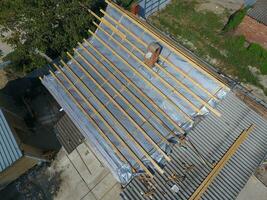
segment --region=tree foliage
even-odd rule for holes
[[[5,59],[12,61],[11,67],[17,71],[28,72],[42,65],[46,62],[44,58],[37,54],[36,50],[42,52],[53,59],[63,55],[63,52],[67,51],[76,46],[77,42],[88,36],[87,30],[92,27],[92,17],[80,3],[89,8],[98,10],[99,6],[103,6],[102,1],[94,0],[0,0],[0,26],[3,32],[10,31],[11,35],[5,39],[6,42],[14,47],[15,51],[8,55]]]

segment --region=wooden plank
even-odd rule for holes
[[[164,142],[169,143],[167,139],[164,137],[162,135],[157,129],[155,129],[151,123],[143,117],[143,115],[133,106],[131,104],[122,94],[121,96],[121,92],[127,89],[127,88],[122,85],[122,89],[119,91],[111,85],[110,80],[104,77],[103,76],[103,75],[96,70],[94,65],[93,65],[82,55],[75,49],[73,49],[74,51],[92,70],[102,79],[103,83],[107,84],[113,91],[114,93],[122,99],[123,99],[124,103],[134,112],[142,119],[142,123],[148,122],[147,123],[153,128],[153,132],[155,132]],[[102,87],[105,84],[100,85],[97,83],[96,83],[101,91],[103,90],[103,93],[107,95],[114,101],[115,97],[110,96]],[[86,77],[91,77],[91,75],[81,66],[83,65],[79,65],[79,68],[88,76]],[[90,57],[94,59],[93,55],[85,48],[82,46],[80,46]],[[96,59],[96,61],[100,66],[100,67],[106,71],[107,72],[108,70],[103,66],[100,65],[104,65],[101,63]],[[123,110],[121,111],[125,113],[130,118],[131,122],[133,120],[131,116]],[[123,109],[116,101],[116,105],[118,105],[121,109],[119,110]],[[113,77],[113,74],[110,73],[109,75]],[[132,122],[137,125],[135,121]],[[117,79],[112,79],[115,80]]]
[[[221,114],[215,109],[206,102],[200,97],[193,92],[183,83],[177,79],[177,78],[167,71],[167,70],[157,63],[155,65],[162,71],[167,75],[169,75],[172,79],[174,81],[180,86],[185,89],[185,90],[197,100],[200,102],[212,112],[216,115],[219,116],[221,116]],[[172,87],[173,91],[175,91],[178,96],[182,97],[182,99],[186,101],[195,111],[199,112],[200,110],[200,108],[196,107],[189,99],[182,94],[181,94],[170,84],[162,78],[160,79],[163,80],[171,87]],[[142,51],[126,38],[124,40],[128,42],[131,46],[143,56],[145,56],[146,55]],[[98,25],[94,23],[100,30],[111,36],[110,34],[109,34]],[[108,26],[106,22],[105,25],[110,28],[110,23]]]
[[[200,84],[194,79],[181,69],[179,68],[170,61],[161,55],[159,55],[159,58],[168,63],[172,69],[176,71],[180,74],[182,74],[185,78],[189,80],[195,85],[203,91],[211,98],[218,100],[218,96],[217,98],[215,95],[210,92]],[[127,28],[117,21],[111,16],[107,13],[101,9],[100,8],[101,13],[102,13],[107,17],[114,23],[121,28],[128,34],[132,36],[131,37],[135,38],[136,40],[146,48],[147,48],[148,44],[147,44],[141,39],[132,32],[127,29]],[[93,15],[101,22],[109,27],[112,27],[110,22],[104,18],[102,17],[103,18],[98,17],[95,13],[90,10],[89,12]]]
[[[186,98],[180,93],[171,85],[148,66],[140,59],[127,48],[115,39],[114,39],[112,35],[109,34],[103,29],[94,22],[94,25],[96,25],[96,27],[104,33],[114,42],[121,48],[126,52],[138,62],[143,66],[152,74],[162,82],[166,87],[170,88],[173,93],[174,93],[191,106],[191,107],[195,112],[199,112],[200,110],[200,109],[196,107],[193,103]],[[191,116],[189,115],[178,106],[180,105],[176,105],[167,95],[165,95],[162,91],[161,94],[164,94],[167,99],[169,99],[169,101],[173,102],[173,103],[181,112],[184,116],[188,116],[190,118]],[[158,89],[159,92],[160,90],[160,89],[153,85],[154,87]],[[145,78],[147,77],[142,76]],[[144,57],[144,54],[143,55]]]
[[[105,140],[111,147],[116,154],[117,154],[120,159],[131,166],[130,162],[129,162],[119,150],[113,143],[104,133],[99,127],[93,119],[87,112],[78,102],[75,98],[57,77],[51,70],[50,73],[53,77],[59,84],[64,90],[76,105],[83,113],[91,123],[97,131]],[[150,177],[153,177],[152,173],[151,173],[137,156],[125,142],[117,135],[113,129],[109,126],[105,120],[102,121],[116,139],[120,142],[123,147],[126,148],[129,153],[134,159]]]
[[[139,72],[125,60],[116,52],[100,38],[94,33],[93,32],[89,30],[89,33],[93,36],[115,55],[130,68],[134,71],[136,75],[140,77],[146,84],[153,88],[164,98],[169,101],[169,103],[173,105],[176,108],[177,112],[181,113],[185,119],[191,122],[193,122],[193,120],[183,111],[175,104],[164,94],[156,87],[149,81]],[[119,44],[121,44],[117,42],[116,45],[117,43],[120,46]],[[111,39],[113,39],[112,37]]]
[[[99,106],[108,113],[109,116],[118,127],[125,132],[127,136],[139,149],[142,153],[142,154],[146,156],[146,157],[154,166],[159,172],[163,174],[164,172],[161,168],[146,151],[138,142],[136,142],[135,138],[118,122],[115,118],[105,107],[102,103]],[[78,94],[92,111],[101,119],[103,123],[106,122],[105,120],[98,112],[89,102],[82,92],[75,86],[65,74],[58,66],[54,64],[55,68],[60,71],[64,78]],[[97,103],[100,103],[88,88],[87,87],[87,92],[88,92],[90,96],[95,97],[93,98],[99,102]],[[117,134],[116,134],[117,136],[119,135]],[[84,89],[86,89],[85,87]]]
[[[4,186],[10,183],[26,172],[31,168],[38,164],[39,160],[31,158],[32,157],[23,156],[17,160],[11,165],[3,171],[0,174],[0,187]]]
[[[208,76],[222,87],[228,89],[229,89],[226,85],[209,73],[204,67],[199,64],[194,60],[190,57],[184,53],[172,44],[171,43],[167,37],[162,35],[155,31],[146,24],[140,20],[135,16],[129,12],[125,11],[119,7],[119,6],[112,2],[107,0],[104,1],[109,5],[119,12],[124,16],[128,18],[132,22],[141,28],[145,31],[151,34],[157,39],[167,45],[170,49],[174,51],[178,54],[184,59],[186,60],[194,67]]]
[[[108,73],[110,77],[117,82],[117,84],[121,85],[122,88],[118,95],[125,99],[125,101],[128,101],[124,96],[120,94],[120,92],[125,91],[123,90],[127,91],[127,95],[128,94],[136,101],[141,105],[142,105],[142,109],[144,109],[149,113],[151,117],[155,118],[155,120],[165,128],[169,130],[173,135],[174,136],[176,136],[169,127],[168,127],[159,119],[157,115],[149,110],[146,105],[129,90],[116,76],[108,70],[108,68],[104,66],[104,64],[94,55],[86,48],[80,43],[78,42],[79,47],[83,49],[87,54],[89,56],[94,59],[97,64],[107,73]],[[143,116],[140,112],[140,116],[144,122],[150,122]],[[112,68],[116,71],[118,69],[114,69],[115,68],[111,65]],[[130,83],[131,85],[130,81],[127,80],[129,85]],[[137,89],[142,95],[143,93]],[[135,107],[131,105],[130,103],[130,107]],[[96,48],[95,51],[97,51]],[[153,102],[152,102],[153,104],[155,103]],[[135,109],[137,110],[136,107]],[[98,51],[97,53],[99,53]]]
[[[114,33],[115,32],[122,40],[126,39],[126,35],[124,34],[120,31],[114,27],[110,27]],[[100,21],[103,21],[103,23],[107,23],[108,21],[103,18],[102,19],[92,11],[89,9],[88,8],[88,12],[94,16],[94,17]]]
[[[160,152],[167,161],[171,161],[171,159],[167,156],[165,152],[161,150],[160,146],[152,140],[148,134],[140,127],[118,103],[104,90],[90,74],[84,68],[75,58],[68,53],[67,54],[70,58],[72,60],[76,63],[79,68],[80,69],[85,73],[87,78],[91,80],[98,88],[102,93],[106,95],[106,96],[112,103],[116,105],[116,106],[134,125],[136,129],[138,129],[149,142],[150,144],[156,148],[158,152]],[[77,80],[79,80],[82,85],[87,92],[91,95],[92,95],[96,98],[97,98],[90,90],[87,86],[75,73],[66,63],[61,60],[61,61],[64,66],[76,79]],[[84,58],[84,60],[89,67],[93,70],[93,68],[91,64],[87,61]],[[81,56],[77,50],[76,53],[80,56],[81,58]],[[95,69],[94,72],[96,72],[99,76],[99,74]],[[99,100],[98,103],[101,103]],[[106,79],[106,83],[108,83],[107,81]]]
[[[129,84],[137,91],[138,91],[141,96],[147,101],[166,118],[167,118],[172,125],[175,129],[181,131],[179,132],[184,133],[184,130],[179,127],[174,120],[167,115],[160,107],[151,100],[151,98],[145,95],[144,95],[143,91],[140,90],[128,77],[118,70],[118,68],[107,58],[103,55],[90,43],[86,40],[84,39],[85,44],[86,44],[96,52],[101,58],[102,59],[109,64],[112,68],[117,73],[127,81],[127,84]],[[152,113],[156,116],[153,112],[149,111]],[[172,134],[175,134],[172,132],[171,130]],[[160,120],[159,117],[158,119]]]
[[[191,196],[189,200],[199,200],[204,192],[208,189],[209,186],[216,177],[227,163],[237,150],[240,146],[245,140],[255,127],[255,125],[251,125],[250,127],[242,132],[236,140],[227,151],[219,162],[214,166],[212,170],[200,185]]]

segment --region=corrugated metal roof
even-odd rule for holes
[[[4,170],[11,165],[17,160],[21,157],[22,157],[22,153],[18,145],[14,136],[8,123],[4,114],[4,112],[1,108],[0,110],[0,172]]]
[[[226,200],[235,199],[248,180],[251,175],[263,159],[267,152],[267,122],[239,99],[231,92],[227,96],[218,107],[219,111],[222,113],[222,117],[217,117],[212,114],[208,116],[197,125],[193,130],[189,132],[189,137],[198,149],[210,162],[219,160],[241,132],[253,123],[257,126],[250,135],[233,156],[206,191],[201,199]],[[175,147],[172,154],[173,162],[167,164],[165,171],[165,175],[159,175],[158,173],[152,182],[156,188],[156,192],[152,199],[166,200],[173,199],[188,199],[205,178],[211,169],[201,162],[190,149],[181,148]],[[148,199],[141,194],[147,190],[146,185],[136,178],[125,188],[122,194],[123,199],[132,200]],[[177,194],[170,189],[173,183],[167,183],[167,179],[173,173],[187,176],[181,183],[176,183],[180,190]],[[185,163],[196,166],[191,172],[185,172]]]
[[[71,153],[77,146],[83,142],[84,138],[84,137],[71,120],[65,113],[64,115],[57,123],[54,128],[55,128],[57,137],[62,146],[63,146],[68,153]]]
[[[251,17],[259,22],[264,24],[267,25],[267,0],[258,0],[254,5],[247,13],[247,15]]]

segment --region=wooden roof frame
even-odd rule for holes
[[[106,3],[110,6],[118,11],[124,16],[126,17],[132,22],[136,25],[143,29],[146,32],[151,34],[160,41],[161,41],[178,54],[184,59],[190,63],[193,67],[202,72],[210,78],[216,82],[222,87],[220,88],[230,89],[220,80],[219,80],[212,75],[206,68],[202,66],[183,52],[170,42],[170,39],[163,35],[155,31],[151,26],[137,18],[136,16],[129,12],[125,10],[124,10],[113,2],[108,0],[105,0]]]
[[[78,43],[79,47],[91,58],[98,64],[100,68],[106,71],[110,77],[122,86],[121,91],[112,86],[109,79],[105,79],[96,69],[94,65],[85,57],[78,50],[74,49],[76,55],[73,56],[67,52],[68,56],[83,73],[87,79],[93,82],[100,92],[101,91],[116,108],[130,121],[132,125],[136,128],[134,133],[137,129],[153,148],[169,162],[172,160],[161,148],[160,144],[156,143],[143,128],[134,121],[134,120],[115,99],[118,96],[135,113],[141,118],[143,123],[147,123],[154,131],[154,132],[161,140],[161,142],[169,143],[167,139],[170,136],[176,136],[175,131],[179,131],[182,135],[186,132],[173,119],[148,96],[144,94],[140,88],[134,83],[110,60],[106,57],[95,47],[91,43],[84,39],[84,44]],[[59,73],[50,72],[51,75],[79,109],[87,118],[100,135],[114,151],[119,158],[124,162],[129,164],[134,171],[136,166],[132,166],[118,146],[114,145],[110,139],[96,122],[94,118],[96,116],[101,120],[112,136],[114,136],[121,146],[126,149],[129,154],[144,171],[151,177],[153,177],[151,172],[134,151],[123,139],[102,115],[99,111],[104,110],[113,122],[128,138],[142,154],[154,167],[159,172],[163,175],[164,171],[152,157],[150,153],[132,136],[133,132],[129,132],[119,120],[114,116],[112,112],[108,110],[107,105],[103,104],[98,98],[70,66],[70,63],[65,63],[62,59],[60,64],[64,67],[64,71],[60,66],[53,64]],[[98,24],[94,22],[95,26],[105,34],[109,38],[141,65],[147,69],[152,74],[156,77],[167,87],[171,90],[197,113],[205,106],[216,115],[220,116],[219,112],[198,96],[189,88],[185,84],[178,80],[165,69],[156,62],[156,66],[162,71],[172,77],[178,85],[185,89],[192,96],[202,103],[202,107],[197,107],[188,98],[150,68],[138,57],[130,50],[121,44],[102,28]],[[168,96],[153,84],[141,73],[137,70],[126,60],[109,45],[95,33],[89,30],[89,33],[114,55],[119,60],[124,64],[148,85],[156,91],[165,100],[169,102],[182,117],[192,124],[194,118],[188,114]],[[121,93],[124,90],[144,108],[152,117],[169,131],[168,136],[163,136],[156,127],[145,118]],[[114,71],[128,81],[128,84],[141,94],[144,99],[150,103],[152,107],[156,109],[175,128],[172,129],[140,100],[131,90],[110,71],[105,66],[103,61],[107,62]],[[144,53],[128,39],[124,33],[118,29],[107,20],[99,17],[89,9],[89,12],[104,24],[124,41],[125,41],[135,50],[144,56]],[[151,34],[172,49],[175,48],[163,40],[152,31],[148,29],[142,24],[137,21],[130,15],[126,12],[120,10],[117,5],[107,1],[108,4],[123,14],[121,15],[128,18],[146,32]],[[206,93],[211,99],[217,100],[216,96],[208,91],[195,80],[177,67],[167,59],[160,55],[160,59],[167,63],[173,68],[193,83],[200,89]],[[102,13],[113,21],[117,25],[122,27],[126,32],[137,40],[141,45],[146,46],[146,43],[129,31],[104,11],[101,10]],[[79,58],[104,82],[100,85],[96,80],[84,67],[78,59]],[[80,88],[75,84],[79,83],[86,92],[97,104],[101,109],[97,110]],[[74,91],[82,100],[93,114],[89,114],[87,110],[79,103],[70,90]],[[112,96],[102,87],[104,84],[108,85],[116,95]],[[90,47],[98,56],[93,55],[86,47]],[[70,76],[75,79],[75,83],[71,80]],[[226,87],[220,83],[221,88]],[[69,87],[63,84],[67,82]],[[209,78],[212,75],[208,74]],[[220,82],[213,77],[217,82]],[[193,61],[187,61],[190,63]]]
[[[208,102],[204,101],[201,97],[197,95],[189,88],[170,73],[160,65],[158,63],[154,64],[162,71],[166,74],[171,77],[173,81],[174,81],[200,102],[203,104],[200,108],[196,107],[191,101],[182,94],[177,91],[174,87],[162,78],[159,76],[160,80],[169,87],[182,99],[193,108],[194,111],[199,112],[200,112],[201,107],[204,106],[206,107],[212,112],[218,116],[222,115],[215,109],[208,104]],[[144,54],[137,46],[133,45],[121,31],[115,27],[107,20],[103,17],[101,18],[92,11],[88,10],[95,18],[101,22],[120,37],[129,44],[137,51],[142,55],[144,56]],[[161,55],[159,55],[160,59],[167,63],[176,71],[184,76],[189,80],[196,86],[202,90],[212,99],[218,100],[218,98],[213,94],[212,94],[202,86],[196,81],[184,72],[178,68],[172,63]],[[119,23],[107,13],[101,9],[101,12],[106,16],[113,22],[122,29],[137,40],[137,41],[145,47],[147,47],[147,44],[133,33],[128,30],[123,26]],[[108,33],[99,26],[99,25],[94,22],[93,22],[96,27],[102,31],[107,34]],[[156,73],[155,72],[142,62],[143,66],[145,65],[148,70],[149,68],[154,75]]]

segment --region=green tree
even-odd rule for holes
[[[26,73],[34,69],[41,66],[47,62],[44,57],[49,57],[53,59],[63,55],[64,52],[67,51],[76,46],[77,42],[84,38],[88,37],[87,29],[92,28],[92,22],[93,18],[80,3],[91,9],[96,10],[103,6],[103,1],[95,0],[0,0],[0,26],[2,32],[10,31],[12,35],[5,39],[6,42],[14,47],[14,51],[5,57],[5,60],[12,60],[11,68],[21,72]]]

